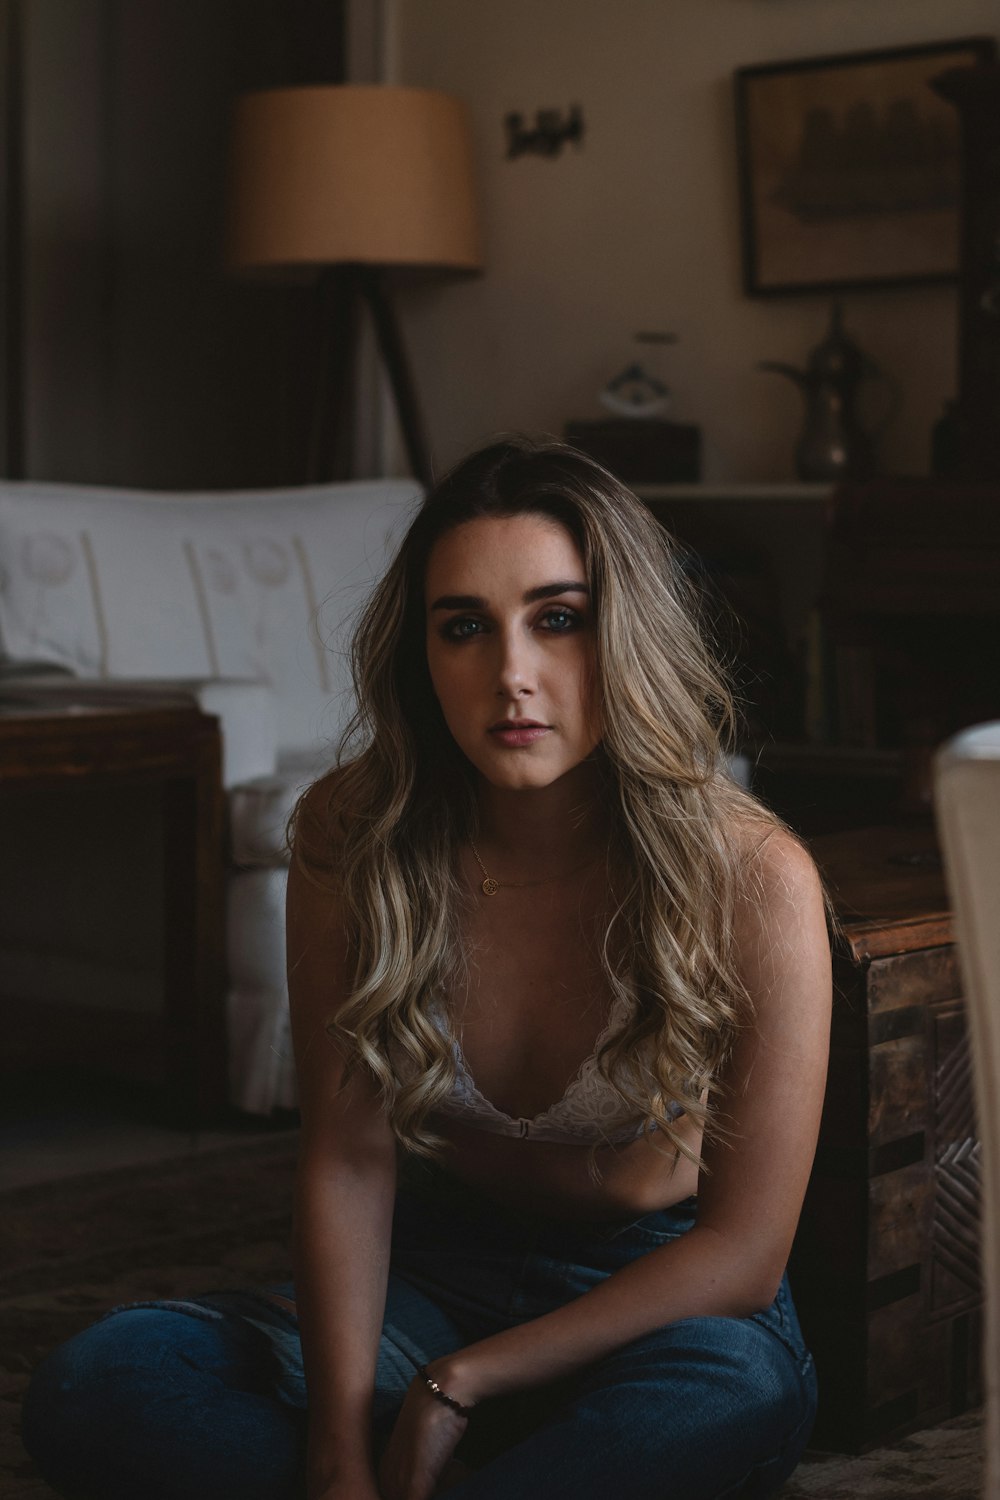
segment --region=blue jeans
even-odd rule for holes
[[[771,1307],[748,1318],[692,1317],[653,1330],[560,1382],[484,1403],[473,1417],[455,1455],[475,1471],[448,1492],[450,1500],[760,1500],[787,1478],[805,1447],[815,1414],[815,1377],[785,1281]],[[260,1292],[218,1292],[190,1301],[160,1301],[119,1308],[51,1354],[35,1375],[24,1406],[24,1442],[50,1485],[74,1500],[292,1500],[303,1495],[306,1392],[295,1316]],[[385,1318],[377,1361],[373,1443],[382,1450],[417,1365],[569,1302],[627,1263],[692,1228],[696,1199],[624,1224],[569,1224],[505,1209],[435,1168],[408,1167],[397,1200]],[[273,1289],[292,1299],[291,1285]]]

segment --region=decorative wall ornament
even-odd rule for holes
[[[540,109],[536,111],[534,127],[527,126],[523,115],[518,112],[508,113],[504,122],[507,135],[507,160],[529,153],[549,157],[557,156],[568,141],[579,147],[583,140],[584,126],[582,107],[574,104],[563,116],[558,109]]]
[[[663,415],[669,406],[670,392],[668,385],[637,358],[633,359],[606,384],[599,394],[600,403],[615,416],[648,420]],[[676,342],[676,335],[664,332],[636,333],[635,338],[637,343],[663,345]]]

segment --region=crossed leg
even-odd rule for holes
[[[681,1500],[762,1500],[779,1486],[798,1460],[812,1424],[815,1390],[811,1362],[758,1319],[699,1318],[674,1323],[625,1346],[564,1384],[485,1405],[456,1455],[475,1470],[449,1490],[449,1500]],[[279,1328],[268,1330],[266,1310],[256,1319],[227,1310],[226,1296],[197,1302],[148,1305],[118,1310],[55,1351],[38,1371],[24,1406],[24,1441],[49,1483],[76,1500],[296,1500],[304,1493],[305,1389],[298,1341],[290,1318],[273,1313]],[[398,1276],[391,1276],[377,1366],[372,1428],[376,1452],[385,1444],[417,1365],[467,1344],[469,1336],[425,1295]]]
[[[304,1493],[306,1412],[300,1348],[293,1320],[275,1309],[275,1299],[256,1294],[226,1293],[191,1301],[140,1305],[116,1310],[54,1351],[39,1367],[25,1400],[22,1429],[24,1444],[51,1487],[73,1500],[268,1500],[299,1500]],[[417,1365],[467,1343],[452,1321],[424,1295],[391,1276],[383,1336],[379,1348],[373,1418],[376,1448],[386,1441]]]

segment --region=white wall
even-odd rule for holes
[[[514,428],[560,432],[566,419],[601,415],[596,393],[637,349],[630,339],[638,329],[673,329],[682,342],[654,356],[674,391],[674,417],[702,423],[709,479],[789,479],[802,402],[792,385],[753,370],[762,357],[801,362],[826,329],[829,299],[815,294],[779,300],[748,299],[742,294],[731,72],[746,64],[1000,32],[1000,0],[389,0],[389,81],[440,87],[464,96],[473,112],[489,265],[483,278],[406,293],[400,307],[437,464],[446,465],[496,430]],[[884,469],[912,473],[926,471],[929,430],[955,385],[956,296],[949,286],[847,294],[847,329],[903,386],[903,405],[882,446]],[[582,103],[588,127],[584,144],[551,160],[528,156],[507,162],[502,120],[513,109],[532,118],[539,107],[563,108]]]

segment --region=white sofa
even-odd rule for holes
[[[382,570],[420,495],[413,481],[378,480],[273,491],[170,494],[84,486],[0,482],[0,673],[24,677],[61,668],[74,678],[122,680],[122,688],[152,679],[177,683],[222,723],[225,786],[229,794],[232,872],[227,891],[228,1009],[231,1099],[239,1108],[261,1115],[296,1101],[288,1035],[283,918],[286,875],[285,824],[298,793],[331,758],[351,703],[346,649],[351,621]]]

